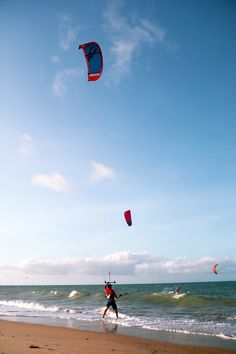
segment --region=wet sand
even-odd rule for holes
[[[162,342],[155,340],[146,339],[111,333],[101,333],[81,330],[24,323],[4,321],[0,320],[0,354],[44,354],[48,353],[61,354],[114,354],[180,354],[192,354],[196,353],[209,354],[228,354],[236,353],[236,349],[232,350],[227,349],[206,347],[182,345]]]

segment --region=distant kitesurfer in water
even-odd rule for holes
[[[179,295],[180,289],[180,287],[176,287],[175,292],[176,295]]]
[[[108,282],[107,282],[104,288],[105,293],[108,300],[106,307],[103,314],[103,318],[105,317],[106,313],[111,305],[116,314],[117,319],[118,317],[118,311],[115,299],[116,298],[120,297],[122,295],[117,296],[116,292],[112,289],[112,285]]]

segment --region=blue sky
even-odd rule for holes
[[[234,1],[150,1],[47,1],[43,2],[0,0],[0,45],[1,49],[0,112],[0,191],[1,283],[44,284],[101,283],[109,270],[122,283],[214,280],[236,280],[236,197],[236,106],[235,102],[236,86],[236,5]],[[97,41],[103,50],[104,70],[100,80],[88,83],[86,62],[78,44]],[[133,225],[130,229],[125,223],[123,213],[127,208],[132,210]],[[216,279],[210,271],[214,261],[220,264],[220,274]]]

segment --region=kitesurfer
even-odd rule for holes
[[[106,296],[108,300],[106,307],[103,314],[103,318],[105,317],[106,313],[111,305],[116,314],[117,319],[118,317],[118,311],[115,299],[116,298],[120,297],[120,294],[118,297],[116,293],[112,288],[112,286],[108,281],[104,287],[104,290],[106,294]]]
[[[180,287],[176,287],[175,292],[176,295],[179,295],[180,289]]]

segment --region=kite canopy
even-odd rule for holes
[[[82,49],[84,53],[86,59],[88,70],[88,81],[95,81],[99,79],[102,73],[103,67],[103,58],[101,49],[99,45],[95,42],[88,42],[90,43],[86,43],[79,46],[79,49]]]
[[[215,274],[218,274],[216,268],[218,265],[219,264],[214,264],[212,270]]]
[[[126,221],[128,225],[129,226],[133,225],[132,224],[131,212],[132,211],[128,210],[124,212],[124,216]]]

